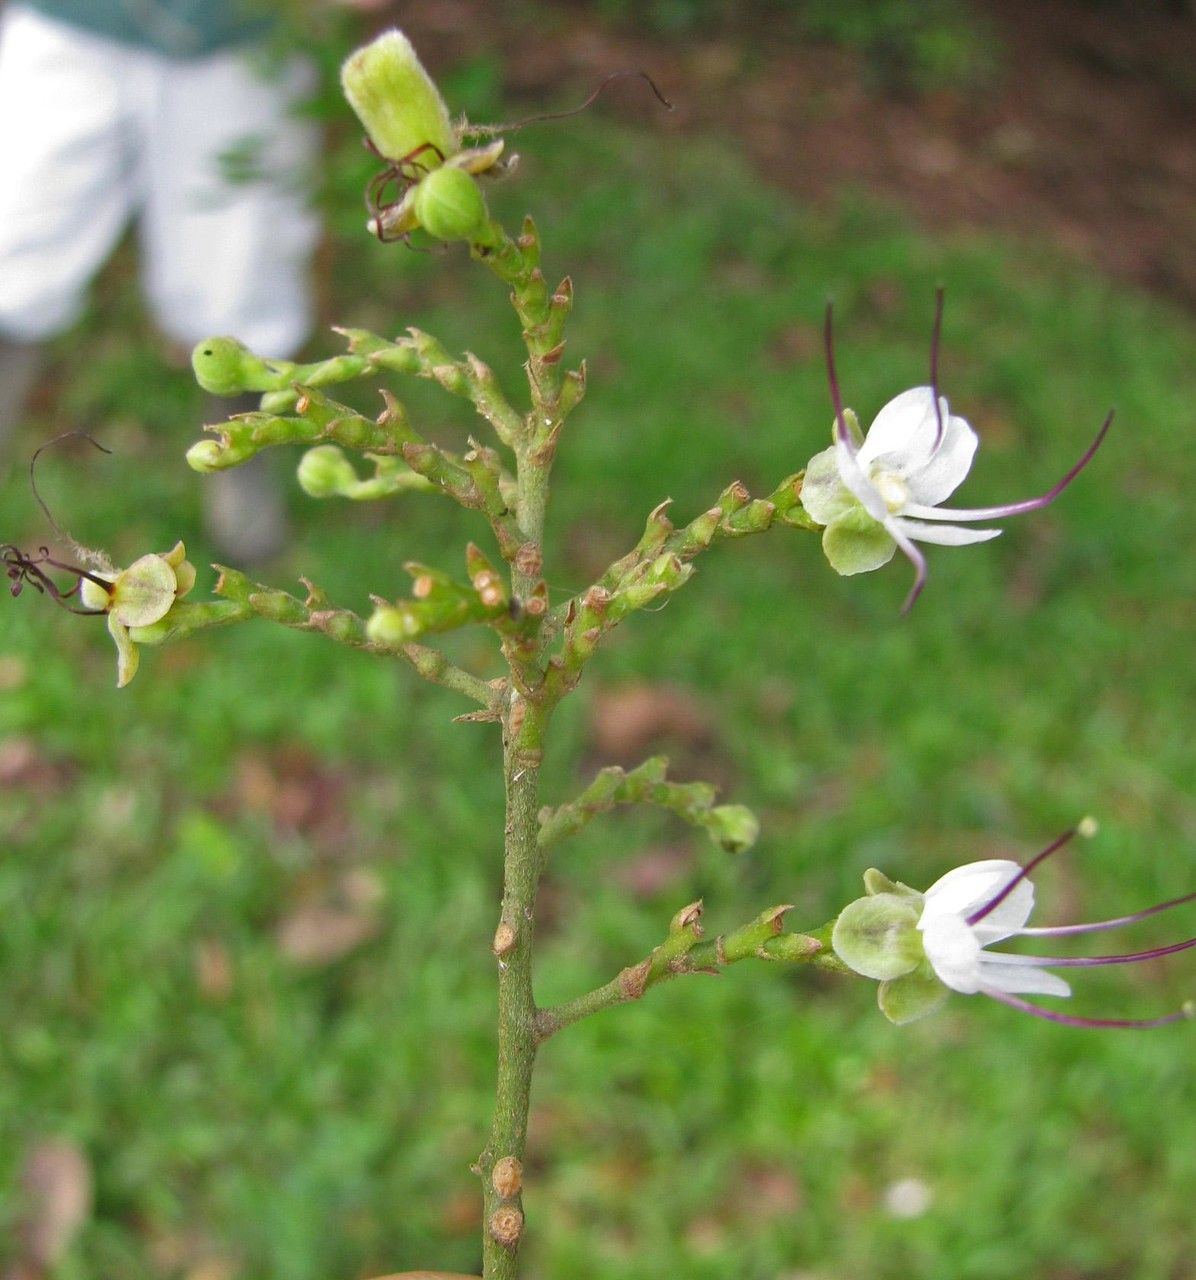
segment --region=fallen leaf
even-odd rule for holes
[[[33,738],[22,736],[15,736],[0,740],[0,786],[29,791],[41,796],[48,796],[62,789],[69,782],[72,770],[69,764],[51,758]]]
[[[300,746],[287,746],[265,754],[246,750],[236,761],[234,776],[235,801],[242,809],[267,815],[279,832],[318,836],[329,843],[344,843],[348,827],[348,815],[346,802],[347,780],[343,774],[325,765],[317,756]]]
[[[27,1153],[20,1175],[20,1184],[27,1208],[18,1230],[26,1263],[35,1272],[52,1270],[58,1264],[90,1214],[93,1200],[93,1180],[90,1164],[81,1149],[69,1141],[50,1139],[38,1143]]]
[[[2,655],[0,659],[0,691],[7,692],[15,690],[23,686],[28,676],[28,667],[24,659],[15,655]]]
[[[214,1000],[225,1000],[233,990],[234,974],[231,958],[225,945],[217,939],[202,939],[196,945],[194,952],[194,965],[197,984],[203,995]]]
[[[375,1280],[482,1280],[474,1274],[419,1270],[400,1273],[393,1273],[386,1276],[373,1278]]]
[[[590,714],[595,745],[600,754],[619,760],[637,759],[663,738],[694,746],[705,744],[711,736],[710,719],[693,692],[678,686],[631,683],[614,687],[598,688],[591,701]]]
[[[379,921],[372,915],[356,910],[314,904],[300,907],[281,921],[275,934],[282,954],[294,963],[305,966],[319,966],[331,963],[350,953],[377,934]]]
[[[694,860],[693,850],[689,846],[677,844],[651,847],[617,866],[611,873],[617,884],[638,900],[654,899],[665,891],[678,885],[689,876]]]

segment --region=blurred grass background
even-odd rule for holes
[[[947,286],[943,387],[983,438],[968,506],[1040,493],[1067,468],[1114,404],[1118,424],[1091,469],[1054,509],[1013,523],[993,546],[931,550],[931,586],[909,619],[896,614],[910,579],[903,562],[861,580],[836,579],[811,536],[782,531],[715,550],[668,609],[622,627],[560,719],[543,799],[563,800],[603,764],[670,750],[680,777],[710,777],[763,816],[760,845],[734,862],[656,813],[615,815],[558,849],[542,901],[539,997],[546,1004],[601,982],[654,945],[675,908],[701,895],[714,932],[775,901],[795,901],[794,926],[827,920],[875,864],[917,886],[970,858],[1027,855],[1089,811],[1102,834],[1040,875],[1042,922],[1111,916],[1190,890],[1196,875],[1193,735],[1196,338],[1192,318],[1038,246],[966,233],[926,236],[900,214],[856,193],[818,214],[794,207],[723,143],[666,136],[592,115],[520,137],[523,171],[491,196],[508,225],[530,209],[543,230],[547,270],[572,273],[579,294],[569,349],[590,359],[592,388],[559,453],[547,573],[561,599],[636,539],[645,513],[666,495],[687,518],[735,477],[762,493],[827,443],[831,418],[817,333],[826,297],[835,298],[844,394],[866,422],[896,391],[925,379],[934,285]],[[85,1153],[95,1180],[95,1208],[54,1275],[60,1280],[347,1280],[415,1266],[477,1268],[477,1203],[469,1166],[483,1139],[494,1065],[491,937],[499,891],[499,742],[490,728],[449,723],[465,706],[394,666],[262,624],[145,654],[139,679],[119,695],[103,628],[22,599],[5,607],[0,673],[0,1259],[15,1263],[21,1164],[40,1142],[63,1138]],[[528,1279],[1045,1280],[1191,1279],[1196,1123],[1190,1026],[1141,1035],[1065,1031],[959,996],[937,1018],[896,1030],[875,1011],[873,984],[740,966],[716,980],[686,980],[562,1034],[541,1055],[528,1164]],[[87,426],[117,455],[46,457],[40,483],[62,522],[121,561],[181,537],[202,564],[198,479],[181,463],[203,403],[146,327],[128,254],[111,265],[84,327],[62,343],[1,492],[6,537],[45,539],[21,459],[51,430]],[[329,161],[328,320],[393,332],[413,322],[519,376],[519,345],[500,285],[456,254],[426,258],[363,236],[358,193],[370,166],[341,124]],[[284,587],[304,572],[350,608],[403,590],[406,558],[457,569],[465,539],[487,537],[470,515],[419,497],[382,507],[317,504],[293,493],[294,546],[268,577]],[[1149,1016],[1192,993],[1192,964],[1183,957],[1077,980],[1074,1012]],[[452,71],[445,93],[480,119],[503,114],[493,62]],[[403,386],[415,420],[456,441],[475,428],[459,404]],[[1167,917],[1140,926],[1126,950],[1194,931]],[[495,671],[485,635],[456,639],[458,659]]]

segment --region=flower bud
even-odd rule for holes
[[[215,396],[230,397],[257,390],[261,374],[265,372],[264,363],[234,337],[214,337],[200,341],[192,351],[191,362],[196,379],[202,389]]]
[[[422,630],[419,622],[408,610],[394,606],[377,608],[366,623],[366,636],[372,642],[390,645],[408,643]]]
[[[220,444],[215,439],[204,439],[197,442],[188,449],[185,457],[188,464],[192,469],[202,474],[206,474],[223,469],[223,460],[224,452]]]
[[[409,157],[429,169],[458,150],[447,106],[405,35],[393,28],[351,55],[341,69],[341,83],[346,97],[376,149],[388,160],[399,161]],[[423,155],[412,155],[420,148],[430,148]]]
[[[297,469],[297,478],[300,486],[309,497],[324,498],[335,496],[348,496],[359,481],[355,470],[340,448],[335,445],[321,445],[308,450],[302,458]]]
[[[429,234],[442,241],[475,240],[481,238],[489,222],[489,215],[483,195],[475,179],[462,169],[454,166],[443,166],[424,176],[415,192],[414,207],[417,220]]]
[[[711,838],[726,852],[737,854],[750,849],[759,836],[760,826],[758,819],[747,806],[731,804],[718,806],[710,810],[706,825]]]
[[[854,971],[872,979],[889,980],[910,973],[923,961],[924,953],[918,927],[921,905],[918,900],[904,895],[881,893],[852,901],[839,915],[832,932],[832,947],[841,961]]]

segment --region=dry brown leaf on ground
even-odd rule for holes
[[[710,718],[694,693],[680,686],[637,683],[597,688],[591,700],[590,711],[595,747],[600,754],[621,760],[638,758],[654,744],[666,739],[695,746],[708,742],[711,734]]]
[[[93,1200],[93,1178],[90,1164],[84,1152],[69,1140],[47,1139],[32,1146],[26,1155],[20,1174],[20,1190],[25,1206],[18,1228],[21,1256],[15,1275],[40,1276],[56,1267],[90,1214]]]
[[[373,937],[378,932],[379,922],[374,915],[357,910],[318,904],[312,904],[299,907],[281,921],[276,931],[276,938],[281,952],[289,960],[300,965],[315,967],[331,963],[342,958]]]

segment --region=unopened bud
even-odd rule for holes
[[[351,55],[342,67],[341,82],[346,97],[377,150],[389,160],[400,161],[409,158],[430,168],[457,151],[457,145],[447,106],[405,35],[393,28]],[[421,148],[428,148],[426,154],[414,154]]]
[[[301,460],[297,469],[297,479],[303,491],[313,498],[325,498],[339,495],[346,496],[360,481],[353,467],[340,448],[335,445],[321,445],[308,450]]]
[[[484,197],[475,179],[463,169],[453,166],[442,166],[427,174],[420,182],[415,192],[414,209],[419,223],[429,234],[442,241],[476,240],[482,237],[489,223],[489,216]]]
[[[383,644],[403,644],[414,638],[421,630],[418,620],[408,611],[398,606],[388,606],[377,608],[366,623],[366,637],[373,642]]]
[[[215,439],[204,439],[197,442],[188,449],[185,456],[188,464],[195,471],[204,474],[223,469],[224,450]]]
[[[713,808],[709,813],[706,826],[711,838],[726,852],[737,854],[744,852],[753,846],[759,836],[760,826],[759,821],[750,809],[742,805],[723,805]]]
[[[267,389],[262,383],[262,375],[269,372],[261,359],[255,356],[237,339],[230,337],[214,337],[200,341],[192,351],[191,361],[196,380],[203,389],[213,395],[224,397],[236,396],[246,392]]]

